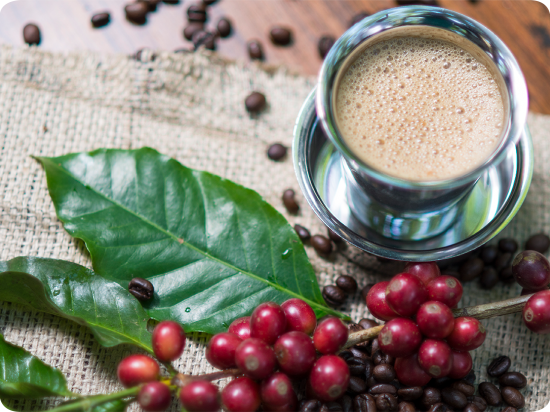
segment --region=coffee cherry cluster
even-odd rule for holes
[[[298,407],[298,398],[293,388],[291,379],[307,378],[308,391],[317,398],[327,402],[335,400],[343,395],[348,387],[350,376],[348,365],[342,358],[334,355],[344,346],[348,338],[348,329],[339,319],[331,317],[325,319],[317,325],[315,313],[307,303],[299,299],[290,299],[281,305],[271,302],[262,303],[253,312],[251,316],[237,319],[229,327],[228,332],[220,333],[212,337],[206,349],[206,357],[210,364],[218,369],[237,368],[244,375],[230,382],[221,392],[221,400],[224,410],[231,412],[255,411],[261,404],[265,410],[282,412],[287,411],[296,411]],[[192,409],[183,403],[189,412],[208,411],[213,409]]]
[[[400,382],[409,386],[424,386],[433,378],[449,377],[457,380],[464,377],[472,370],[472,359],[469,352],[481,346],[486,336],[485,329],[478,320],[470,317],[454,318],[451,309],[456,307],[462,296],[463,290],[459,281],[451,276],[442,276],[437,265],[433,261],[424,263],[410,263],[405,267],[405,271],[395,276],[388,282],[380,282],[372,287],[366,297],[366,303],[372,315],[386,322],[378,337],[379,348],[386,354],[396,358],[395,371]]]

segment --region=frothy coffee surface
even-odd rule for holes
[[[346,144],[363,162],[384,173],[407,180],[417,181],[442,180],[463,175],[481,165],[496,148],[500,140],[504,111],[503,103],[497,83],[487,68],[470,54],[455,44],[442,40],[417,37],[398,37],[377,43],[363,51],[347,70],[338,87],[336,99],[336,114],[338,127]]]

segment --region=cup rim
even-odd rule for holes
[[[316,100],[317,115],[325,132],[335,146],[357,171],[391,186],[408,189],[428,189],[432,190],[447,189],[467,184],[475,180],[491,163],[500,161],[505,155],[510,144],[516,144],[522,133],[527,120],[528,106],[528,95],[526,82],[518,63],[509,49],[494,33],[478,22],[460,13],[438,7],[412,5],[384,10],[367,17],[350,28],[338,39],[327,55],[319,73]],[[366,40],[385,31],[400,27],[421,25],[428,26],[453,32],[477,45],[493,62],[503,78],[508,95],[509,107],[509,116],[504,122],[504,137],[499,145],[483,163],[466,174],[453,178],[429,181],[410,181],[383,173],[364,163],[347,146],[341,136],[332,109],[334,85],[339,70],[350,54]]]

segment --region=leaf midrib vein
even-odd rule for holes
[[[259,276],[247,271],[238,268],[231,264],[209,254],[188,242],[184,241],[181,245],[186,246],[195,251],[221,264],[261,282],[263,282],[280,291],[308,302],[310,306],[314,306],[326,312],[340,316],[340,313],[328,307],[322,305],[296,293],[271,282]],[[115,200],[111,199],[101,192],[95,189],[95,187],[88,185],[89,189],[105,199],[158,230],[166,234],[179,244],[179,238],[175,235],[146,218],[138,214]],[[59,166],[54,162],[48,159],[53,166],[57,168],[82,185],[87,186],[83,182],[63,167]],[[200,178],[196,180],[200,182]]]

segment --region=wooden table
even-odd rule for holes
[[[23,46],[22,29],[27,22],[34,22],[40,26],[43,40],[40,47],[54,51],[80,50],[84,49],[102,52],[120,52],[130,54],[141,48],[172,50],[191,46],[182,36],[182,31],[186,24],[185,11],[191,2],[187,0],[177,5],[161,4],[156,12],[149,14],[147,25],[137,26],[125,21],[123,9],[128,0],[21,0],[6,5],[0,14],[0,42]],[[234,30],[232,36],[218,41],[218,49],[221,55],[231,58],[247,60],[246,41],[256,38],[263,42],[267,63],[283,64],[300,73],[315,75],[322,63],[317,51],[317,40],[326,33],[337,37],[346,30],[352,17],[362,11],[370,13],[396,6],[395,0],[221,0],[210,8],[208,26],[212,27],[222,15],[232,19]],[[491,29],[508,45],[519,61],[527,79],[530,92],[530,110],[550,115],[550,12],[543,4],[530,0],[480,0],[475,3],[464,0],[439,0],[439,5],[471,16]],[[285,47],[273,46],[268,39],[269,28],[276,24],[285,25],[293,30],[295,39],[292,45]],[[95,13],[106,10],[111,12],[111,23],[104,28],[92,29],[89,18]]]

